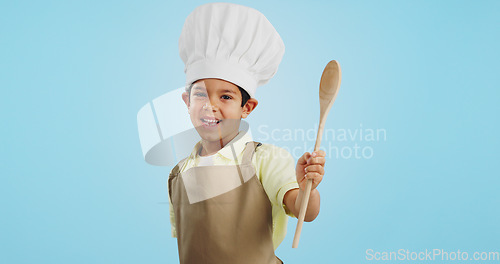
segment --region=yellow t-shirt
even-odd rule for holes
[[[275,250],[283,240],[286,234],[287,224],[288,220],[287,215],[293,216],[286,208],[283,202],[284,195],[288,190],[299,188],[295,174],[295,161],[289,152],[282,148],[268,144],[263,144],[256,149],[252,162],[256,173],[269,199],[272,206],[273,230],[273,243]],[[242,159],[245,143],[252,141],[251,136],[247,133],[240,131],[240,133],[213,156],[213,165],[237,165],[236,162]],[[198,166],[200,159],[198,153],[201,146],[200,142],[194,147],[192,152],[185,162],[179,172],[183,172],[193,167]],[[175,217],[173,207],[170,201],[170,218],[172,230],[172,236],[176,238]],[[236,154],[237,160],[233,159]]]

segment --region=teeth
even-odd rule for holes
[[[204,122],[212,124],[216,124],[217,123],[218,125],[219,121],[217,120],[211,120],[203,119],[203,123]]]

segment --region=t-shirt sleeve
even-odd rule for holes
[[[288,215],[293,216],[286,207],[283,202],[283,199],[286,192],[290,190],[299,188],[296,178],[295,171],[295,160],[289,152],[282,148],[268,144],[263,144],[262,146],[258,147],[255,154],[256,164],[256,170],[260,180],[272,204],[282,207]]]

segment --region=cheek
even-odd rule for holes
[[[198,115],[199,112],[201,108],[199,105],[192,102],[191,103],[189,108],[189,112],[191,116],[195,116]]]
[[[240,119],[243,112],[243,110],[240,106],[239,103],[237,106],[235,105],[232,106],[224,109],[221,109],[226,118],[239,119]]]
[[[198,98],[194,98],[192,99],[191,99],[190,103],[190,107],[194,109],[201,109],[205,104],[205,100]]]

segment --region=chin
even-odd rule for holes
[[[215,142],[219,142],[221,137],[220,136],[218,132],[213,133],[207,132],[202,129],[197,128],[198,133],[200,136],[204,141]]]

